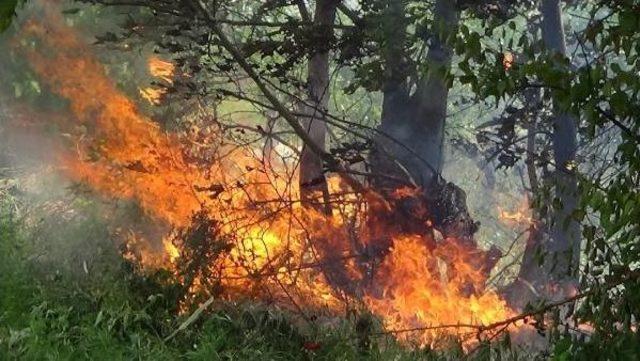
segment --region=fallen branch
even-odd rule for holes
[[[179,332],[183,331],[196,321],[209,306],[213,303],[214,299],[215,298],[211,297],[197,308],[186,321],[185,320],[181,325],[168,336],[164,340],[164,342],[167,342],[175,337]]]

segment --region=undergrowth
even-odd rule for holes
[[[151,276],[141,275],[119,256],[116,247],[104,247],[90,267],[78,272],[71,267],[58,267],[52,260],[42,261],[25,227],[8,212],[0,214],[0,360],[372,360],[505,360],[526,359],[503,345],[485,345],[466,357],[458,345],[445,352],[409,349],[395,342],[392,337],[363,338],[358,322],[344,321],[339,325],[300,328],[289,313],[276,308],[252,304],[221,304],[167,340],[188,316],[176,312],[177,288],[166,273],[160,272]],[[86,224],[75,231],[91,236],[97,233],[88,232]],[[95,221],[88,217],[86,223],[95,231]]]

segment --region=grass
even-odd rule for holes
[[[146,277],[135,272],[118,254],[115,247],[98,247],[98,240],[86,240],[82,243],[98,250],[89,272],[79,272],[65,262],[46,257],[34,257],[37,248],[32,241],[34,237],[8,212],[0,213],[0,360],[376,360],[456,360],[464,356],[458,347],[443,353],[426,350],[411,350],[400,345],[390,337],[373,339],[365,343],[353,322],[344,321],[341,326],[301,328],[294,325],[290,314],[273,307],[265,307],[254,303],[220,305],[169,340],[165,340],[186,318],[176,313],[176,287],[165,272]],[[77,249],[71,238],[99,238],[106,234],[94,217],[88,216],[76,226],[65,226],[61,236],[45,235],[38,229],[38,242],[48,241],[55,245],[59,254],[65,239]],[[500,352],[502,360],[517,359],[509,350],[486,346],[468,359],[477,360],[494,359]]]

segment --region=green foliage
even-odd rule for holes
[[[594,326],[594,334],[582,340],[567,336],[555,345],[554,360],[589,359],[633,360],[639,358],[637,323],[640,316],[640,285],[637,268],[640,263],[640,137],[640,77],[638,73],[640,66],[640,24],[637,1],[590,1],[581,3],[564,14],[577,14],[578,21],[572,19],[575,29],[567,33],[570,59],[542,51],[536,31],[529,31],[519,18],[495,28],[483,26],[484,34],[471,27],[462,26],[456,49],[462,58],[459,68],[462,72],[461,81],[469,85],[481,99],[492,97],[499,101],[515,98],[528,88],[543,89],[550,99],[578,118],[582,147],[577,160],[588,159],[593,163],[577,165],[580,174],[582,207],[574,212],[573,217],[583,223],[584,255],[585,268],[582,277],[582,287],[593,291],[577,306],[576,319]],[[500,54],[508,51],[519,55],[511,68],[505,69],[500,60]],[[614,156],[588,154],[602,148]],[[604,139],[610,139],[608,144],[595,148]]]
[[[573,74],[572,87],[565,97],[565,101],[573,111],[583,115],[588,137],[594,138],[603,129],[612,126],[618,130],[620,135],[613,163],[604,178],[594,178],[583,181],[583,214],[594,215],[593,223],[584,227],[588,265],[585,281],[597,290],[593,297],[588,298],[578,314],[581,319],[592,323],[596,329],[596,336],[576,352],[585,355],[595,352],[616,359],[637,359],[640,355],[637,330],[635,325],[640,316],[640,281],[635,270],[640,260],[640,155],[640,121],[638,117],[640,100],[640,77],[638,73],[640,49],[639,21],[637,15],[638,6],[636,1],[621,1],[614,4],[599,3],[591,9],[586,7],[592,20],[586,28],[581,46],[593,49],[601,61],[586,61],[585,65]],[[614,290],[606,290],[601,284],[620,283]]]
[[[94,262],[105,262],[104,267],[91,273],[82,281],[66,267],[54,272],[55,264],[47,261],[47,273],[32,255],[34,248],[20,221],[0,206],[0,284],[0,360],[19,360],[262,360],[426,360],[433,361],[456,360],[462,356],[459,345],[451,351],[412,350],[400,345],[389,336],[377,337],[366,334],[367,342],[362,342],[362,328],[344,320],[339,326],[323,326],[319,323],[307,324],[283,311],[254,304],[218,304],[215,311],[210,311],[169,340],[164,341],[189,315],[177,315],[177,291],[165,272],[143,275],[133,271],[131,265],[121,259],[117,268],[112,267],[116,250],[104,253]],[[483,344],[470,356],[469,360],[485,360],[500,354],[503,360],[520,359],[505,345]],[[379,332],[379,328],[370,323],[365,332]]]
[[[12,21],[17,5],[18,7],[19,0],[4,0],[0,2],[0,32],[6,30],[10,25]]]
[[[578,360],[582,361],[601,360],[614,360],[627,361],[637,360],[640,356],[640,338],[637,333],[629,332],[623,332],[613,339],[596,335],[588,340],[577,341],[573,338],[568,336],[558,341],[555,346],[552,360],[557,361],[561,361]]]
[[[140,280],[136,284],[140,292],[130,292],[137,277],[123,278],[121,273],[104,274],[100,271],[84,282],[78,282],[78,277],[65,268],[56,272],[51,263],[47,262],[49,273],[43,272],[42,265],[35,263],[32,254],[33,248],[28,241],[29,237],[18,233],[19,226],[11,215],[3,214],[0,220],[0,262],[2,266],[0,280],[0,358],[35,360],[70,360],[83,359],[126,360],[143,356],[158,359],[174,359],[163,344],[158,334],[164,327],[162,322],[170,317],[170,309],[162,304],[163,298],[159,295],[165,293],[159,285],[153,286],[154,292],[149,292],[151,286],[140,287]]]
[[[581,178],[582,207],[573,216],[583,222],[586,265],[582,288],[594,291],[577,305],[577,320],[593,325],[594,333],[585,339],[565,334],[554,343],[553,360],[595,359],[632,360],[640,358],[637,323],[640,318],[640,282],[636,272],[640,261],[640,96],[640,24],[637,0],[589,1],[571,9],[587,20],[570,37],[572,60],[542,52],[537,31],[531,31],[534,20],[521,14],[498,21],[467,11],[453,45],[457,56],[452,72],[468,99],[499,105],[529,89],[543,89],[558,105],[578,116],[583,148],[612,130],[615,141],[608,145],[616,155],[601,164],[601,177],[585,172]],[[457,359],[461,354],[406,350],[386,337],[360,343],[362,337],[348,321],[338,328],[298,328],[286,313],[249,305],[228,307],[222,311],[210,313],[168,342],[163,341],[184,319],[176,314],[178,291],[166,272],[142,277],[131,264],[123,264],[117,253],[111,247],[94,256],[87,276],[79,267],[86,256],[66,258],[57,253],[70,247],[93,250],[105,246],[96,241],[109,236],[90,207],[84,207],[82,224],[53,236],[47,230],[47,223],[57,226],[58,218],[49,218],[39,230],[40,244],[50,244],[37,262],[32,258],[42,250],[33,248],[10,213],[0,216],[0,359],[136,359],[343,360],[372,359],[376,360]],[[401,69],[388,69],[382,49],[389,38],[384,19],[384,1],[362,1],[363,24],[346,28],[339,39],[313,39],[315,28],[299,25],[294,17],[279,9],[289,6],[290,1],[246,2],[248,13],[231,20],[254,19],[253,12],[274,25],[270,32],[238,26],[231,28],[235,38],[245,39],[244,53],[260,74],[293,93],[303,90],[304,64],[314,42],[334,49],[349,70],[338,72],[338,86],[345,91],[333,91],[332,110],[359,120],[373,113],[379,119],[379,105],[374,110],[345,107],[351,99],[382,89],[392,70],[404,77],[425,75],[429,69],[420,60],[433,28],[430,3],[411,1],[407,18],[411,31],[399,47],[407,55],[395,65]],[[232,87],[215,85],[221,74],[232,76],[237,68],[206,30],[196,27],[188,7],[177,6],[185,14],[153,40],[163,52],[181,54],[175,62],[195,80],[176,81],[176,86],[225,98],[219,110],[230,113],[245,113],[255,107],[247,102],[231,100]],[[40,84],[25,71],[8,71],[7,81],[16,97],[42,104]],[[499,346],[482,344],[472,356],[478,359],[517,358]],[[9,26],[19,0],[0,1],[0,32]],[[127,36],[111,33],[99,43],[134,42]],[[105,18],[96,7],[86,13],[85,21]],[[516,54],[513,67],[505,67],[503,59],[506,53]],[[115,70],[121,79],[131,71],[127,62]],[[237,3],[221,3],[227,13],[235,14]],[[148,22],[150,14],[143,11],[128,15]],[[68,240],[82,240],[86,245],[68,244]],[[131,80],[130,93],[136,92],[136,82]]]

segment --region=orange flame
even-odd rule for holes
[[[173,84],[173,78],[175,74],[175,65],[170,62],[162,60],[156,57],[151,57],[148,62],[148,70],[151,75],[164,81],[169,84]],[[157,105],[161,104],[161,100],[167,91],[165,88],[148,87],[139,89],[140,96],[152,104]]]
[[[507,51],[502,54],[502,64],[503,68],[507,71],[511,69],[513,66],[515,62],[514,54],[510,52]]]
[[[382,293],[377,296],[368,295],[364,301],[376,314],[384,315],[383,321],[389,329],[402,330],[427,327],[414,341],[418,341],[423,346],[434,346],[433,342],[441,335],[446,334],[457,326],[462,326],[457,332],[470,330],[465,326],[472,325],[485,325],[509,317],[511,313],[497,294],[490,291],[477,295],[465,296],[465,288],[470,282],[476,286],[484,277],[474,269],[456,270],[448,269],[443,259],[460,254],[459,250],[446,248],[438,254],[431,253],[420,238],[413,236],[395,240],[393,250],[383,263],[376,280],[382,287]],[[458,267],[465,267],[466,262],[453,262]],[[401,333],[400,338],[407,338],[415,335]],[[451,326],[449,330],[441,326]],[[428,326],[436,326],[431,330]]]
[[[148,62],[148,66],[149,72],[153,77],[159,78],[170,84],[174,83],[173,82],[173,77],[175,73],[175,66],[172,62],[164,61],[156,57],[151,57]]]
[[[498,218],[504,223],[508,225],[519,225],[528,227],[535,224],[535,220],[533,216],[528,197],[524,197],[520,203],[517,210],[513,211],[507,211],[498,206]]]
[[[501,220],[506,221],[512,221],[519,224],[530,224],[534,222],[534,220],[531,216],[526,213],[522,211],[509,212],[499,208],[499,216]]]
[[[214,220],[219,236],[231,242],[231,248],[208,266],[215,271],[228,297],[267,297],[284,303],[307,307],[325,307],[338,312],[347,296],[334,285],[344,279],[358,285],[365,304],[383,320],[386,327],[398,329],[444,324],[466,324],[481,325],[501,320],[512,312],[494,291],[484,290],[485,276],[468,254],[455,246],[455,242],[443,242],[430,250],[425,245],[434,243],[428,236],[400,234],[387,230],[368,230],[366,222],[353,220],[364,206],[362,200],[336,179],[331,179],[331,188],[347,206],[331,215],[319,214],[300,205],[296,177],[283,162],[261,160],[259,152],[249,146],[231,148],[225,145],[224,135],[217,127],[193,128],[183,134],[168,134],[137,110],[135,104],[117,89],[85,45],[53,10],[47,14],[47,25],[34,21],[27,22],[21,35],[40,40],[41,47],[23,49],[34,71],[53,92],[69,100],[71,112],[76,123],[86,125],[86,132],[76,138],[75,150],[60,155],[60,165],[70,178],[87,184],[104,196],[135,200],[148,215],[177,228],[189,228],[195,214],[205,213],[208,219]],[[389,238],[392,247],[369,275],[353,249],[365,247],[381,236]],[[164,238],[161,252],[166,260],[165,267],[176,267],[186,251],[184,244],[175,244],[171,235]],[[150,59],[150,73],[169,82],[174,70],[171,63]],[[417,340],[423,345],[433,345],[439,332],[423,330],[417,333],[403,334],[402,339]],[[157,258],[148,247],[142,260],[149,266],[157,266]],[[327,271],[333,262],[344,262],[344,273]],[[194,289],[206,286],[208,279],[196,279],[192,284]],[[460,329],[453,328],[442,331],[447,334],[464,335]],[[409,190],[398,190],[398,197],[412,196]],[[363,238],[361,245],[353,238],[355,234]],[[196,157],[202,153],[207,154],[206,161]]]
[[[140,96],[147,101],[152,104],[157,105],[161,104],[161,100],[163,95],[166,94],[166,90],[162,89],[157,89],[152,87],[149,87],[145,88],[139,89]]]

